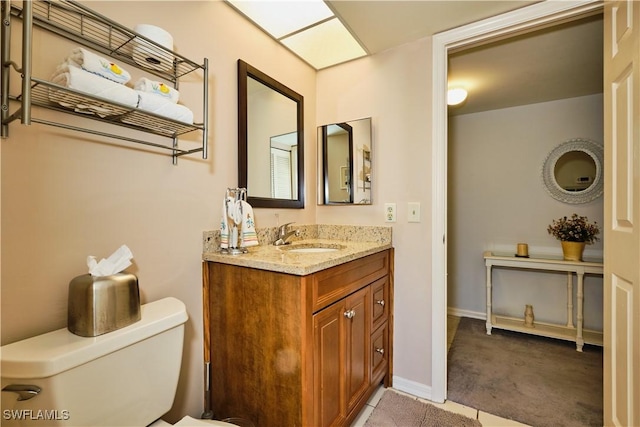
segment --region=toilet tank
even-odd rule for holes
[[[141,320],[127,327],[96,337],[81,337],[73,334],[66,328],[0,347],[1,369],[1,426],[147,426],[170,410],[175,396],[181,365],[184,331],[184,324],[188,318],[184,304],[177,299],[170,297],[141,306]],[[27,386],[27,391],[19,392],[6,391]]]

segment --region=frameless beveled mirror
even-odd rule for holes
[[[303,97],[299,94],[241,60],[238,60],[238,175],[239,186],[247,189],[247,201],[254,207],[283,208],[304,208],[303,129]]]
[[[318,127],[318,204],[331,205],[347,205],[351,204],[368,205],[372,203],[371,191],[372,181],[372,138],[371,117],[352,121],[323,125]]]
[[[542,170],[542,180],[545,188],[552,197],[563,202],[573,204],[587,203],[603,195],[603,146],[591,140],[580,138],[576,138],[564,142],[550,152],[545,160]]]

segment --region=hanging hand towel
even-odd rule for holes
[[[223,202],[222,213],[220,228],[220,245],[221,249],[225,249],[229,248],[229,232],[228,215],[229,205],[234,203],[232,198],[225,198]]]
[[[238,211],[240,211],[242,215],[242,228],[241,226],[242,234],[242,242],[241,246],[246,247],[255,246],[259,244],[258,238],[255,229],[255,225],[253,212],[252,207],[248,203],[243,200],[238,200],[239,207]]]
[[[154,81],[144,77],[141,77],[135,84],[133,88],[140,91],[152,93],[162,97],[167,100],[173,103],[177,103],[179,99],[179,92],[175,89],[166,84],[158,81]]]
[[[230,197],[227,206],[227,215],[230,220],[230,229],[229,246],[232,248],[236,248],[240,247],[239,242],[238,228],[237,226],[241,224],[242,220],[241,207],[238,200],[236,202],[234,198]]]
[[[83,48],[80,47],[73,50],[69,56],[68,59],[76,64],[84,70],[110,80],[123,84],[127,83],[131,78],[130,74],[118,65],[112,62]]]

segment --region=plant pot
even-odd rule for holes
[[[582,261],[582,258],[586,243],[584,242],[579,242],[561,241],[563,253],[564,260],[571,261]]]

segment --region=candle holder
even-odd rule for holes
[[[522,257],[527,258],[529,257],[528,250],[528,244],[524,243],[518,243],[517,246],[517,250],[515,256],[518,257]]]

